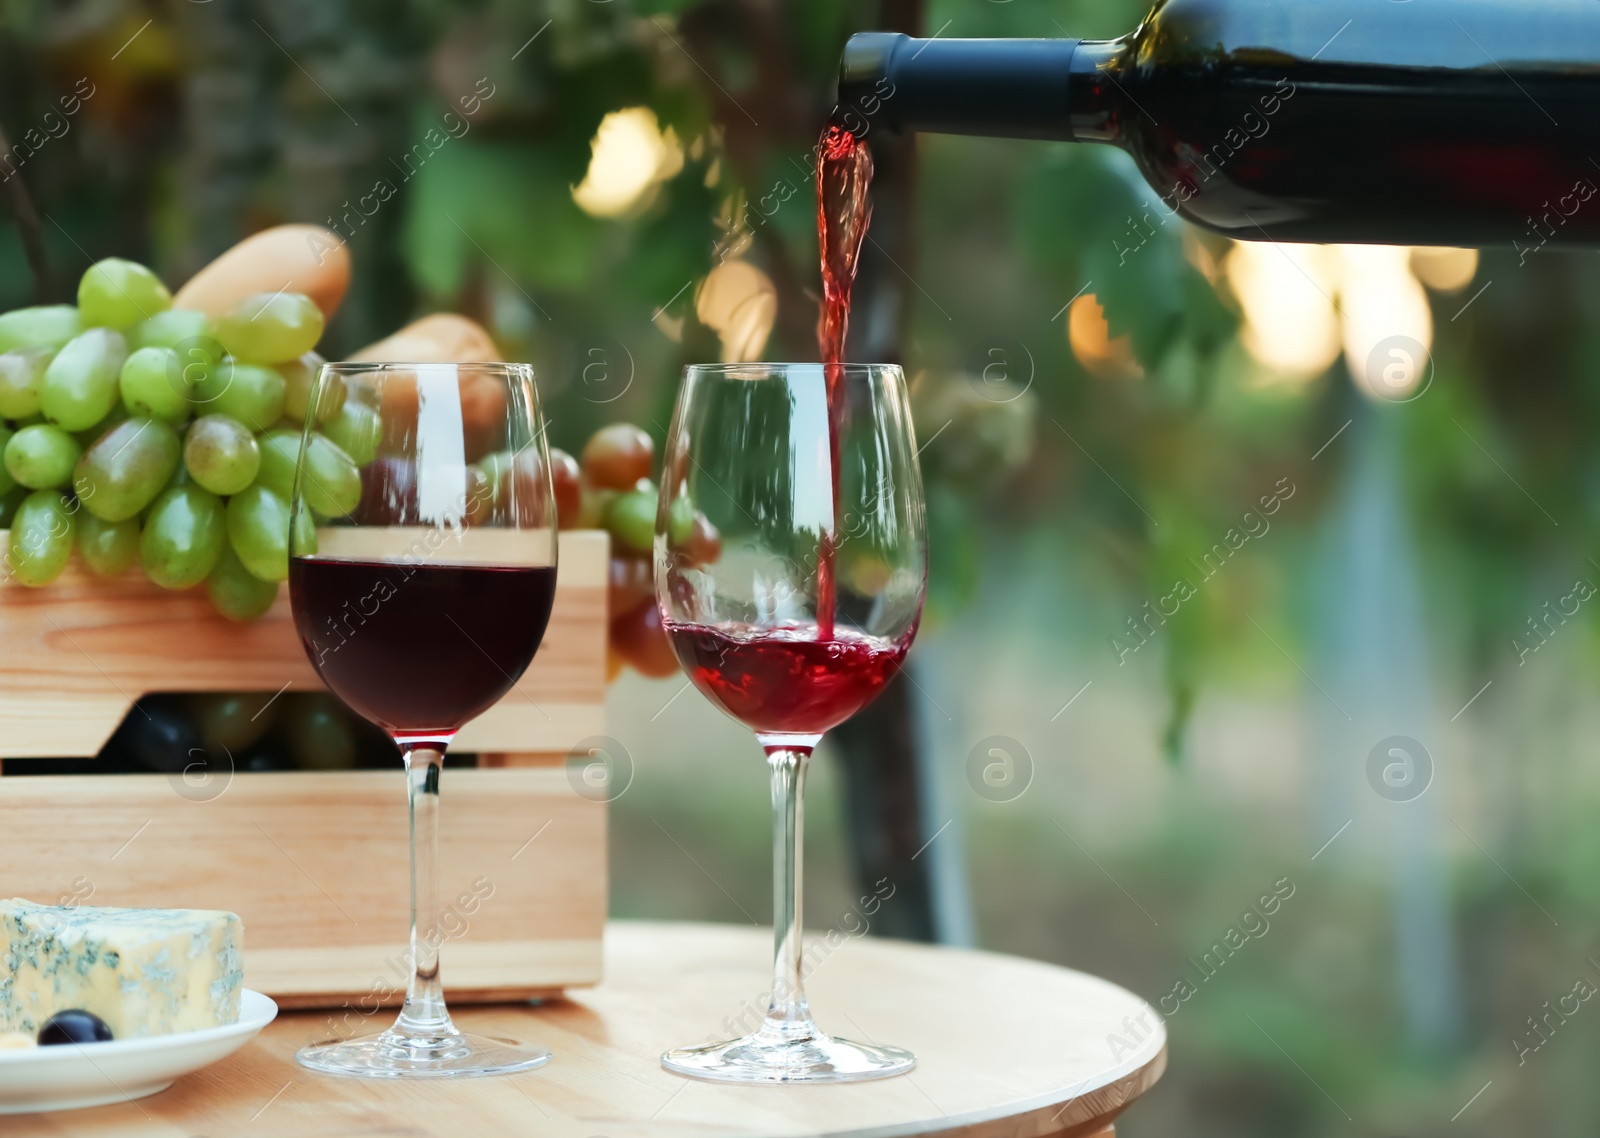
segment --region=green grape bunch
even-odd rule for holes
[[[134,262],[113,258],[92,265],[81,278],[75,305],[37,306],[0,314],[0,528],[6,528],[3,573],[28,587],[47,586],[65,570],[75,550],[90,574],[111,578],[138,566],[154,584],[173,591],[203,586],[218,611],[233,621],[255,620],[270,608],[287,573],[291,497],[303,428],[310,418],[316,427],[306,457],[317,488],[307,501],[317,518],[344,517],[360,503],[361,468],[376,458],[376,412],[347,399],[342,383],[325,387],[314,409],[310,397],[323,360],[315,351],[325,319],[311,297],[285,291],[247,297],[220,318],[174,306],[171,292],[152,271]],[[307,516],[304,543],[314,542],[313,519]]]

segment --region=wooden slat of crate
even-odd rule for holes
[[[159,589],[135,571],[111,580],[96,578],[74,562],[57,582],[32,590],[10,581],[0,588],[0,747],[6,757],[84,756],[97,752],[138,697],[153,691],[292,691],[321,688],[294,630],[286,589],[263,619],[238,625],[218,617],[200,588],[174,593]],[[456,742],[457,751],[564,752],[581,739],[603,733],[607,538],[601,531],[570,531],[562,534],[556,604],[544,642],[529,671],[498,705],[463,729]],[[0,549],[8,535],[0,530]]]
[[[40,901],[229,909],[239,913],[245,925],[246,984],[297,1004],[334,1004],[366,998],[395,1003],[404,992],[406,969],[408,864],[404,782],[396,771],[236,773],[209,801],[184,798],[164,775],[10,777],[0,792],[0,833],[5,834],[4,890]],[[469,999],[531,994],[598,981],[605,911],[606,809],[572,790],[563,768],[494,770],[450,769],[441,783],[441,840],[445,983],[451,994]]]

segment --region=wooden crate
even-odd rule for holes
[[[396,1002],[404,995],[408,868],[404,783],[397,760],[394,771],[239,773],[199,791],[176,775],[0,777],[2,895],[58,903],[224,908],[240,913],[246,927],[246,984],[293,1006]],[[598,981],[606,903],[606,808],[572,789],[563,764],[570,748],[604,730],[607,539],[600,531],[563,532],[556,602],[545,640],[531,667],[507,698],[461,731],[454,750],[480,753],[480,768],[446,771],[441,816],[444,976],[450,997],[464,1001],[520,997]],[[266,617],[244,626],[217,617],[201,591],[165,593],[134,572],[108,582],[74,566],[46,589],[0,586],[0,750],[14,771],[19,758],[95,754],[140,695],[155,691],[259,691],[264,694],[321,688],[294,631],[285,590]]]

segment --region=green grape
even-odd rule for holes
[[[131,417],[125,406],[119,402],[106,417],[90,428],[71,433],[81,448],[88,449],[113,427],[127,420]]]
[[[485,472],[479,466],[468,464],[465,492],[465,507],[467,523],[472,525],[491,524],[506,524],[509,516],[506,512],[518,491],[511,474],[505,474],[497,481],[492,478],[491,472]],[[517,524],[513,518],[509,524]]]
[[[324,319],[320,310],[310,298],[301,294],[281,292],[276,294],[264,293],[247,297],[216,323],[216,337],[235,358],[248,363],[270,365],[295,360],[314,348],[323,330]]]
[[[337,414],[326,422],[322,432],[346,452],[358,467],[365,467],[375,459],[382,428],[378,412],[369,406],[347,399]]]
[[[310,436],[305,455],[305,476],[301,489],[305,502],[315,512],[325,518],[336,518],[346,516],[360,504],[362,487],[359,469],[346,452],[321,433],[313,432]]]
[[[172,378],[175,386],[189,393],[189,397],[193,400],[195,388],[212,374],[220,372],[225,379],[230,376],[233,362],[226,354],[219,342],[208,336],[203,335],[182,341],[172,349],[179,355],[180,367],[177,375]],[[220,391],[222,384],[217,383],[215,388]]]
[[[257,482],[287,501],[292,498],[300,445],[301,433],[298,429],[276,428],[261,435],[258,440],[261,456]]]
[[[15,482],[31,489],[44,489],[65,486],[71,478],[74,467],[82,452],[78,443],[69,433],[47,423],[26,427],[16,432],[5,445],[4,466],[7,473]]]
[[[668,537],[669,543],[673,548],[679,548],[685,545],[692,535],[695,515],[695,509],[690,499],[683,494],[672,501],[669,507]]]
[[[21,584],[31,587],[45,586],[59,576],[70,558],[74,533],[74,513],[67,497],[54,490],[34,490],[19,504],[11,520],[7,562],[12,573]]]
[[[277,700],[254,693],[206,693],[192,695],[189,701],[190,716],[201,734],[202,743],[208,748],[225,748],[232,753],[240,752],[263,736],[275,724],[281,705]],[[226,557],[219,560],[219,570]]]
[[[194,481],[205,490],[224,496],[241,492],[255,480],[260,464],[260,450],[251,432],[241,423],[223,414],[201,416],[189,427],[184,444],[184,464]]]
[[[128,332],[129,346],[134,350],[149,347],[179,348],[191,340],[213,338],[210,320],[205,313],[186,309],[166,309],[133,326]],[[222,352],[220,345],[212,340],[216,359],[220,359]]]
[[[512,468],[514,461],[514,456],[511,451],[503,450],[485,455],[477,464],[483,471],[488,478],[492,486],[499,486]]]
[[[5,470],[3,461],[0,461],[0,495],[9,494],[16,485],[15,479]],[[8,446],[14,434],[12,430],[0,423],[0,456],[3,456],[5,450]]]
[[[120,371],[119,386],[123,405],[131,414],[160,420],[175,425],[183,424],[192,412],[189,397],[192,385],[187,378],[178,352],[171,347],[150,346],[139,348],[127,357]]]
[[[298,770],[336,770],[354,768],[358,755],[358,742],[351,728],[349,714],[334,698],[323,693],[305,693],[300,700],[285,709],[284,726],[290,751],[296,757]]]
[[[130,567],[138,557],[140,540],[140,525],[137,518],[129,518],[119,522],[106,522],[86,512],[77,519],[76,529],[79,552],[88,568],[97,575],[112,576],[120,574]]]
[[[312,391],[325,361],[317,352],[308,352],[297,359],[278,365],[277,369],[286,381],[285,416],[295,426],[303,425],[309,408]],[[323,381],[315,419],[318,425],[325,425],[339,413],[347,398],[347,387],[342,377],[332,373]]]
[[[26,487],[14,486],[0,494],[0,530],[10,526],[17,509],[30,493]],[[0,480],[9,482],[8,478]]]
[[[620,494],[612,501],[606,512],[605,526],[620,545],[637,553],[648,553],[652,550],[658,497],[654,488],[641,487]]]
[[[145,520],[140,546],[141,560],[147,574],[158,586],[169,589],[184,589],[199,583],[210,574],[227,542],[224,507],[217,497],[194,485],[186,485],[163,492],[151,505]]]
[[[492,516],[503,509],[512,473],[515,457],[512,452],[503,450],[489,453],[475,465],[481,471],[489,490],[487,503],[483,503],[478,507]],[[474,488],[469,485],[468,500],[472,501]]]
[[[286,388],[284,377],[270,368],[224,360],[219,366],[208,369],[194,386],[190,399],[203,414],[217,413],[227,415],[247,425],[255,432],[270,429],[283,416]]]
[[[232,547],[248,570],[260,579],[277,582],[286,579],[288,572],[289,540],[291,511],[288,500],[258,483],[233,496],[227,507],[227,528]],[[296,552],[303,555],[316,552],[315,526],[309,515],[302,511],[296,534]]]
[[[45,370],[56,352],[53,348],[45,347],[15,349],[0,355],[0,417],[16,420],[38,414],[40,409],[40,396]]]
[[[476,464],[467,464],[466,469],[466,479],[463,505],[465,512],[465,520],[468,525],[482,525],[492,518],[497,496],[487,474]]]
[[[222,615],[231,620],[242,622],[254,620],[269,610],[276,597],[277,583],[263,580],[249,572],[231,548],[225,544],[207,580],[207,592],[213,604]]]
[[[36,347],[58,349],[82,332],[85,326],[76,307],[68,305],[54,305],[18,309],[0,316],[0,352],[9,352],[19,348]]]
[[[51,361],[44,374],[40,395],[40,409],[48,420],[68,431],[84,430],[96,424],[110,412],[119,398],[118,378],[126,356],[125,340],[120,333],[102,328],[93,328],[76,337],[63,347]]]
[[[169,290],[151,270],[137,263],[116,258],[107,258],[92,265],[81,278],[78,290],[78,306],[84,325],[124,330],[169,308],[172,300]]]
[[[162,492],[180,465],[181,443],[171,426],[152,419],[136,418],[117,424],[85,451],[77,463],[73,487],[85,510],[102,520],[114,522],[134,517]]]

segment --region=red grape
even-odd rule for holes
[[[515,502],[517,525],[540,526],[550,522],[544,511],[545,473],[539,455],[533,447],[526,447],[512,457],[503,452],[488,457],[484,463],[494,481],[496,509],[509,516],[510,502]],[[577,465],[566,452],[552,447],[550,454],[550,473],[557,514],[556,520],[559,528],[570,528],[577,519],[582,504]]]
[[[577,526],[582,507],[582,490],[578,463],[566,452],[558,448],[551,448],[550,453],[553,483],[560,528],[565,529]]]
[[[644,675],[652,677],[663,677],[675,674],[679,671],[679,663],[662,625],[659,609],[653,599],[637,606],[634,610],[613,618],[610,624],[610,643],[623,658]]]
[[[647,600],[654,600],[653,568],[651,558],[624,556],[610,559],[607,600],[609,613],[615,615],[626,614]]]
[[[722,551],[722,540],[719,532],[704,514],[697,511],[694,517],[689,537],[684,544],[684,552],[691,561],[702,565],[714,563],[719,559]]]
[[[415,464],[409,457],[386,457],[377,459],[360,472],[363,488],[361,504],[351,518],[358,524],[375,526],[417,524],[419,517],[419,503]]]
[[[581,454],[581,466],[586,480],[594,487],[623,491],[630,489],[640,480],[650,476],[653,464],[653,444],[648,434],[633,424],[619,423],[607,426],[596,432],[585,445]]]
[[[474,462],[495,449],[504,433],[507,393],[505,385],[495,376],[485,372],[469,371],[459,377],[459,388],[466,453],[469,462]]]

